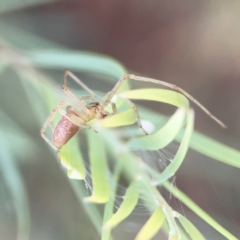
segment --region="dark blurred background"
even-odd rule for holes
[[[71,49],[92,51],[105,54],[114,57],[124,64],[131,72],[135,72],[141,75],[159,79],[176,84],[189,92],[220,119],[230,127],[226,130],[222,129],[196,107],[196,129],[223,143],[240,150],[239,142],[240,136],[239,120],[240,86],[240,35],[239,20],[240,2],[236,1],[202,0],[197,1],[189,0],[176,1],[168,0],[132,1],[110,0],[96,1],[92,0],[74,1],[57,1],[1,13],[0,19],[18,28],[45,38]],[[240,209],[239,170],[221,163],[217,162],[190,150],[187,157],[177,175],[176,185],[182,190],[227,229],[240,238]],[[36,207],[32,213],[35,220],[31,239],[67,239],[58,237],[51,238],[50,230],[46,228],[46,222],[51,221],[43,216],[38,218],[39,212],[36,208],[43,210],[37,203],[30,203]],[[185,214],[194,223],[211,239],[225,239],[185,209]],[[72,207],[68,217],[76,220],[73,227],[71,239],[97,239],[96,235],[86,238],[78,238],[79,234],[76,228],[79,216]],[[42,175],[34,178],[34,185],[40,184],[39,189],[44,195],[46,181],[43,185]],[[55,175],[55,184],[47,188],[49,192],[58,191],[57,184],[62,192],[63,187]],[[44,237],[35,237],[38,231],[46,233]],[[173,200],[173,208],[178,208],[181,213],[181,207]],[[51,204],[53,200],[45,197],[46,204]],[[34,201],[34,196],[30,196],[30,201]],[[129,239],[133,239],[133,235],[129,234]],[[34,215],[35,210],[38,214]],[[59,207],[58,211],[63,208]]]

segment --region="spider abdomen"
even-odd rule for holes
[[[76,133],[80,128],[80,127],[71,122],[69,119],[64,116],[59,120],[59,121],[55,128],[53,132],[53,142],[55,146],[59,149],[69,141]]]

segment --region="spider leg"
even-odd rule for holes
[[[65,70],[64,77],[64,85],[67,86],[67,78],[68,76],[72,79],[85,90],[94,98],[98,101],[100,100],[96,94],[86,85],[81,81],[78,77],[68,70]]]
[[[113,97],[116,93],[123,82],[129,78],[129,77],[128,73],[127,75],[122,76],[118,81],[111,91],[107,93],[103,99],[100,103],[101,107],[102,105],[104,109],[111,101]]]
[[[85,101],[86,100],[99,101],[99,99],[93,96],[86,96],[82,97],[79,99]]]
[[[138,125],[141,130],[142,130],[145,135],[148,135],[147,131],[144,129],[141,123],[141,121],[139,113],[137,108],[135,104],[130,100],[126,98],[120,97],[122,96],[117,95],[117,97],[121,98],[126,103],[134,110],[137,120]]]
[[[62,87],[63,91],[77,103],[81,108],[85,114],[89,115],[90,113],[89,109],[87,109],[83,101],[80,101],[70,89],[68,88],[67,83],[67,76],[69,76],[85,90],[90,93],[93,98],[98,99],[98,98],[93,91],[88,88],[85,84],[72,73],[70,71],[66,70],[64,76],[64,81]]]
[[[129,77],[129,79],[135,80],[137,81],[150,82],[165,86],[174,90],[178,92],[179,92],[185,96],[193,102],[200,108],[211,118],[221,126],[224,128],[227,128],[227,126],[221,121],[217,118],[206,108],[198,101],[191,95],[185,91],[181,88],[173,84],[162,81],[155,79],[148,78],[144,77],[136,76],[131,74],[127,76]]]
[[[136,76],[132,74],[127,74],[122,77],[119,80],[113,88],[109,93],[108,92],[101,103],[106,105],[106,104],[111,101],[112,97],[114,96],[121,85],[125,80],[129,79],[137,81],[145,82],[149,82],[164,86],[179,92],[185,96],[193,102],[200,108],[211,118],[221,126],[224,128],[227,128],[227,126],[221,121],[217,118],[206,108],[198,101],[192,96],[181,88],[173,84],[165,82],[160,80],[149,78],[144,77]]]
[[[40,133],[43,138],[54,150],[58,152],[59,150],[46,135],[45,133],[48,126],[49,126],[51,130],[52,128],[52,122],[56,114],[56,113],[60,112],[61,109],[59,108],[62,106],[66,106],[69,104],[65,102],[63,101],[59,103],[51,112],[45,122],[40,132]]]

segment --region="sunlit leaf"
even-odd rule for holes
[[[63,69],[68,68],[72,70],[101,74],[105,74],[113,78],[113,82],[117,82],[117,79],[126,72],[124,68],[115,61],[105,56],[91,53],[76,51],[60,50],[48,51],[41,50],[32,52],[27,52],[37,66],[47,68]],[[155,188],[151,188],[151,179],[147,178],[140,162],[132,156],[128,145],[116,140],[116,135],[103,135],[104,141],[91,144],[97,139],[91,139],[89,145],[92,146],[90,153],[95,150],[96,146],[108,143],[112,149],[112,155],[117,155],[120,160],[124,161],[124,173],[132,183],[126,193],[124,201],[120,207],[121,211],[116,212],[110,220],[110,226],[106,223],[106,227],[113,227],[124,219],[131,213],[137,202],[138,198],[139,186],[132,189],[132,184],[137,182],[133,181],[136,174],[141,177],[148,191],[148,198],[156,197],[157,193],[153,189],[158,190]],[[30,100],[35,99],[35,95],[42,91],[43,95],[32,103],[36,110],[35,113],[41,120],[44,113],[39,107],[38,103],[42,101],[47,105],[46,109],[52,108],[59,96],[56,90],[53,86],[47,86],[46,78],[38,82],[39,76],[32,67],[24,69],[21,71],[28,77],[28,81],[24,80],[28,85],[30,82],[35,90],[28,95]],[[211,140],[207,141],[204,148],[200,149],[196,146],[204,146],[204,140],[209,138],[202,136],[199,138],[194,138],[191,140],[194,148],[207,155],[234,166],[238,166],[239,152],[229,148],[225,148],[220,144],[216,144]],[[178,106],[188,108],[188,104],[181,94],[175,92],[163,90],[160,95],[159,89],[150,90],[148,93],[144,90],[136,90],[140,92],[133,91],[122,93],[124,97],[134,99],[154,100],[154,98],[158,98],[160,102],[164,102]],[[101,174],[96,173],[102,169],[106,177],[109,173],[107,169],[107,165],[103,162],[103,170],[98,162],[95,155],[91,168],[91,172],[96,189],[101,199],[107,199],[106,194],[107,185],[100,186],[100,182],[107,183],[106,179],[100,179]],[[231,239],[236,239],[229,233],[215,222],[207,215],[202,213],[197,206],[192,204],[187,197],[175,192],[181,200],[206,221],[221,233]],[[188,121],[188,137],[179,138],[180,143],[185,142],[181,152],[176,155],[179,160],[175,162],[171,165],[172,169],[167,169],[164,177],[160,182],[165,185],[163,181],[173,174],[178,168],[182,161],[187,148],[185,144],[189,141],[188,138],[190,134],[190,127],[191,121]],[[105,126],[116,126],[125,125],[129,122],[133,123],[134,117],[132,109],[115,116],[109,116],[109,119]],[[169,234],[171,239],[176,239],[178,235],[172,218],[173,212],[168,206],[164,211],[170,230]],[[96,209],[92,211],[88,204],[89,215],[99,232],[101,228],[102,220]],[[149,117],[149,121],[156,123],[156,133],[158,130],[159,114],[153,114],[147,115],[147,110],[140,113],[146,118]],[[73,169],[80,167],[69,162],[71,170],[70,174],[75,176],[80,172]],[[179,124],[171,133],[167,141],[168,143],[179,129],[181,124]],[[71,159],[67,156],[67,160],[76,159],[77,154],[74,154]],[[76,192],[79,201],[84,197]],[[159,196],[160,203],[167,205]],[[178,118],[182,121],[183,117],[179,113]],[[126,198],[130,191],[132,198]],[[118,156],[124,151],[123,158]],[[164,131],[157,137],[164,136]],[[216,153],[222,148],[223,152],[219,151],[221,154]],[[147,208],[151,207],[150,204],[146,204]],[[165,126],[172,126],[168,122]],[[173,118],[169,121],[178,121]],[[96,137],[97,133],[91,133]],[[140,97],[134,96],[137,93]],[[187,135],[187,130],[183,133]],[[108,148],[103,147],[104,151]],[[100,159],[106,159],[106,156]],[[99,179],[99,185],[96,184]],[[173,193],[175,191],[169,190]],[[132,199],[133,196],[135,203]],[[19,71],[19,69],[14,70]]]
[[[205,238],[203,236],[198,230],[188,219],[183,216],[179,214],[178,217],[179,220],[181,224],[185,230],[190,236],[192,240],[204,240]]]
[[[125,195],[124,195],[122,204],[121,205],[118,209],[116,213],[108,220],[104,227],[107,228],[112,228],[118,224],[122,221],[129,216],[135,207],[138,201],[139,195],[139,189],[138,182],[132,182],[130,186],[128,188]]]
[[[186,109],[188,108],[189,104],[189,102],[187,98],[181,94],[177,92],[171,90],[167,90],[156,88],[154,88],[150,89],[146,88],[144,89],[139,89],[127,91],[121,93],[120,96],[125,98],[139,100],[149,100],[162,102],[167,103],[173,105],[177,107],[183,107]]]
[[[102,140],[100,135],[92,131],[88,132],[89,154],[90,160],[91,174],[93,187],[93,191],[91,196],[87,198],[85,198],[85,201],[93,202],[98,203],[104,203],[108,201],[110,197],[110,186],[108,170],[106,155],[105,147]]]
[[[192,135],[192,140],[190,144],[190,147],[199,152],[216,160],[218,160],[226,164],[231,165],[231,166],[240,168],[240,160],[239,162],[240,157],[240,153],[239,151],[235,149],[225,145],[200,133],[196,132]]]
[[[177,198],[183,203],[196,214],[211,226],[228,239],[235,240],[237,240],[237,238],[230,233],[230,232],[225,229],[215,220],[208,214],[205,212],[194,202],[185,194],[176,187],[171,184],[167,181],[166,180],[163,184],[164,188],[166,188],[171,194]]]
[[[117,162],[115,168],[112,178],[111,183],[111,193],[110,200],[105,204],[104,211],[103,224],[104,226],[109,219],[110,219],[113,214],[114,208],[115,197],[117,190],[117,188],[121,171],[122,171],[122,164],[121,162]],[[109,240],[111,235],[111,228],[103,228],[102,231],[102,240]]]
[[[73,138],[60,150],[60,156],[61,164],[63,164],[68,170],[68,174],[69,178],[78,179],[79,179],[83,180],[85,177],[85,173],[84,160],[80,151],[79,152],[80,144],[77,138]]]
[[[118,78],[125,74],[126,72],[125,68],[118,62],[114,59],[107,56],[91,52],[77,51],[63,50],[57,49],[59,50],[41,50],[28,52],[27,55],[33,63],[37,66],[47,68],[53,68],[64,69],[68,68],[72,70],[92,72],[102,74],[106,74],[111,77]]]
[[[124,126],[132,124],[136,122],[136,115],[133,109],[128,109],[128,110],[111,115],[99,121],[102,127],[113,127]]]
[[[192,135],[189,147],[211,158],[222,162],[229,165],[240,168],[240,151],[237,150],[219,142],[205,135],[200,133],[195,130]],[[144,116],[151,116],[151,121],[157,125],[158,127],[157,123],[160,121],[158,120],[164,121],[165,118],[158,113],[150,110],[143,107],[141,107]],[[184,132],[182,131],[181,133],[176,136],[176,140],[181,141]],[[226,130],[221,130],[224,131]]]
[[[157,208],[148,220],[141,229],[135,239],[136,240],[148,240],[150,239],[158,232],[162,225],[165,218],[165,216],[162,211],[161,207]]]
[[[158,150],[163,148],[173,141],[177,134],[183,126],[186,114],[185,110],[181,108],[179,108],[176,112],[169,120],[165,125],[156,132],[152,134],[131,139],[129,142],[129,146],[134,149]]]
[[[163,171],[159,176],[158,178],[154,179],[154,184],[156,184],[157,185],[162,183],[174,175],[178,169],[181,165],[186,155],[189,145],[190,139],[192,134],[194,121],[194,112],[191,110],[190,109],[188,116],[188,120],[185,132],[182,140],[178,150],[172,161]]]

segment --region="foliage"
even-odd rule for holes
[[[140,136],[137,128],[121,128],[121,136],[110,128],[132,124],[136,121],[132,109],[126,109],[120,98],[115,99],[119,112],[92,124],[99,134],[86,130],[86,136],[88,140],[88,146],[93,194],[89,197],[85,197],[85,190],[74,179],[86,179],[87,175],[84,159],[77,137],[72,139],[59,153],[63,164],[67,169],[70,184],[78,199],[84,207],[95,227],[103,239],[111,239],[111,229],[116,226],[130,215],[137,204],[141,201],[152,215],[139,232],[136,239],[151,239],[165,222],[165,231],[169,239],[177,239],[181,236],[185,239],[204,239],[203,235],[183,216],[173,210],[159,192],[156,186],[161,185],[170,191],[194,212],[228,239],[237,239],[222,227],[206,213],[202,210],[178,189],[167,182],[176,172],[184,159],[189,147],[214,159],[239,168],[240,153],[201,134],[193,131],[194,115],[193,110],[188,108],[188,100],[179,93],[159,88],[128,90],[130,85],[126,84],[119,90],[119,96],[131,99],[142,99],[168,103],[180,108],[169,118],[161,115],[141,106],[139,107],[141,118],[153,124],[155,131],[147,136]],[[64,97],[61,92],[56,90],[60,87],[37,68],[60,69],[67,68],[73,71],[99,75],[103,79],[113,83],[126,73],[126,68],[112,58],[98,54],[86,52],[67,50],[53,46],[51,50],[51,43],[42,42],[48,45],[50,50],[42,49],[40,45],[38,50],[33,50],[30,45],[28,49],[16,49],[10,44],[11,38],[6,37],[1,42],[1,76],[4,76],[5,70],[9,68],[17,75],[28,100],[28,108],[36,119],[34,127],[39,130],[48,112],[52,110]],[[37,154],[41,155],[36,148],[34,141],[17,120],[22,119],[13,119],[1,104],[0,113],[4,124],[0,125],[1,131],[0,141],[4,146],[1,152],[1,163],[4,170],[3,178],[14,202],[18,225],[18,239],[27,239],[30,226],[29,208],[20,167],[18,161],[18,155]],[[165,147],[174,139],[179,140],[180,146],[174,158],[161,174],[146,164],[143,160],[134,154],[135,149],[148,150],[157,150]],[[121,174],[128,182],[128,186],[119,209],[114,213],[114,203]],[[101,215],[96,205],[88,202],[99,203],[105,203],[104,216]],[[114,167],[110,171],[109,160]],[[75,91],[82,97],[82,92]],[[98,145],[97,153],[94,151]]]

